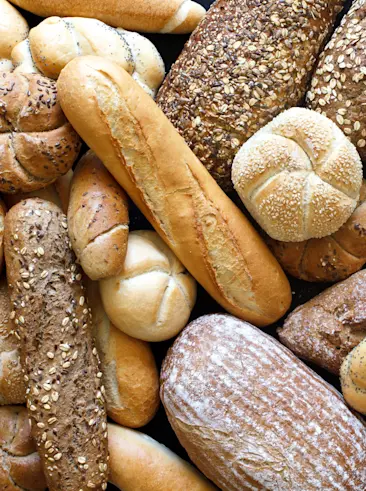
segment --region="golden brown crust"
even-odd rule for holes
[[[75,170],[71,184],[69,205],[67,214],[70,240],[75,253],[85,273],[93,280],[97,280],[114,276],[120,273],[123,267],[126,254],[129,229],[128,204],[127,196],[102,163],[94,153],[89,151],[79,162]]]
[[[0,62],[4,59],[11,59],[11,52],[14,46],[26,38],[29,30],[27,22],[19,12],[6,0],[0,0],[0,17],[1,21],[0,28]]]
[[[4,73],[0,79],[0,156],[2,165],[0,172],[0,190],[5,193],[26,192],[45,187],[70,169],[78,154],[80,147],[80,139],[63,114],[57,99],[57,90],[54,82],[38,74],[22,74]]]
[[[224,308],[259,325],[270,324],[283,315],[288,308],[291,300],[291,293],[287,279],[279,266],[257,233],[240,211],[220,189],[156,105],[131,78],[126,72],[106,60],[95,57],[81,57],[70,62],[60,75],[58,86],[63,108],[73,125],[88,144],[102,159],[106,166],[153,225],[159,234],[189,271]]]
[[[365,415],[366,415],[366,339],[351,351],[343,362],[340,373],[342,390],[344,396],[347,403],[354,409]]]
[[[28,413],[32,423],[32,434],[37,444],[50,491],[71,491],[90,488],[100,491],[106,488],[107,474],[107,448],[106,415],[104,403],[104,388],[102,384],[97,351],[93,346],[91,315],[86,303],[84,290],[81,281],[81,270],[76,266],[67,233],[66,217],[56,205],[39,199],[28,199],[14,206],[7,214],[5,228],[5,252],[9,287],[17,332],[21,340],[21,357],[28,389],[27,398]]]

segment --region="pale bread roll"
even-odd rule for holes
[[[343,362],[340,373],[341,379],[341,383],[343,395],[347,403],[354,409],[366,416],[366,338],[362,342],[351,351]]]
[[[0,0],[0,71],[11,71],[13,67],[11,60],[11,53],[14,46],[22,41],[27,37],[29,29],[26,21],[22,15],[6,0]]]
[[[184,328],[188,320],[196,300],[196,282],[156,232],[150,231],[134,231],[129,234],[126,258],[122,272],[117,276],[100,281],[100,289],[104,307],[108,316],[113,324],[123,332],[133,337],[147,341],[161,341],[166,340],[174,336]]]
[[[274,239],[291,242],[298,242],[312,238],[320,238],[331,234],[338,230],[350,216],[357,205],[362,181],[362,163],[356,149],[337,126],[323,115],[303,108],[292,108],[276,117],[273,121],[259,131],[243,145],[234,160],[232,174],[234,187],[248,210],[265,231]]]
[[[166,447],[145,434],[113,424],[108,424],[108,442],[110,457],[110,482],[123,491],[214,491],[218,489],[192,466],[183,460]]]

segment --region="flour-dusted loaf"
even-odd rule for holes
[[[3,268],[4,258],[4,221],[6,213],[6,207],[3,201],[0,198],[0,274]]]
[[[22,15],[6,0],[0,0],[0,71],[9,71],[13,69],[13,65],[11,61],[11,53],[14,46],[22,41],[27,37],[29,29],[26,21]]]
[[[223,491],[263,490],[274,491],[314,491],[325,490],[364,491],[366,479],[366,426],[346,406],[340,394],[274,339],[249,324],[227,315],[214,314],[194,320],[176,340],[164,361],[161,374],[161,397],[170,422],[181,443],[199,469]]]
[[[108,472],[107,455],[107,431],[104,389],[97,350],[94,346],[92,334],[91,315],[85,299],[86,294],[81,281],[82,277],[81,270],[75,263],[75,259],[67,233],[66,217],[56,205],[40,199],[28,199],[12,207],[6,216],[5,233],[5,252],[8,280],[12,304],[12,315],[21,343],[21,358],[27,385],[27,400],[28,412],[32,425],[32,434],[37,444],[47,481],[49,491],[69,491],[94,489],[100,491],[106,489]]]
[[[340,371],[342,391],[346,401],[350,406],[364,415],[366,415],[366,339],[365,339],[351,351],[343,362]]]
[[[80,149],[80,139],[66,119],[58,103],[57,92],[55,82],[38,74],[25,74],[1,73],[0,81],[0,191],[6,193],[27,192],[45,187],[53,182],[60,176],[68,171],[76,159]]]
[[[366,26],[366,0],[353,0],[351,8],[333,35],[330,41],[321,55],[317,68],[312,78],[311,87],[307,95],[307,106],[322,113],[334,121],[349,138],[357,148],[363,160],[366,159]]]
[[[287,318],[283,327],[278,330],[280,340],[298,356],[338,375],[343,360],[350,351],[366,337],[366,305],[365,301],[366,289],[366,269],[354,274],[347,279],[329,288],[306,303],[296,308]]]
[[[235,155],[244,142],[282,111],[299,104],[305,95],[308,83],[319,53],[332,29],[336,15],[344,4],[343,0],[217,0],[188,42],[171,70],[158,94],[157,102],[200,160],[224,189],[231,189],[231,166]]]
[[[225,194],[191,151],[182,138],[154,102],[125,71],[108,60],[92,56],[75,58],[62,71],[57,84],[62,107],[73,126],[99,157],[185,267],[225,310],[259,325],[271,324],[285,313],[291,303],[291,292],[287,278],[259,235],[241,212]]]

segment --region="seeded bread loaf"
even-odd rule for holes
[[[80,139],[66,119],[58,103],[56,85],[52,80],[37,74],[25,74],[3,73],[0,77],[0,157],[1,161],[0,176],[0,191],[6,193],[26,192],[43,188],[55,181],[60,175],[64,174],[69,170],[76,159],[80,148]]]
[[[111,277],[119,274],[123,268],[127,247],[129,229],[128,206],[127,197],[125,193],[95,154],[89,150],[79,162],[74,172],[70,190],[70,197],[67,216],[71,243],[77,258],[86,274],[93,280],[98,280]]]
[[[364,415],[366,415],[366,339],[365,339],[351,351],[343,362],[340,370],[342,391],[346,401],[350,406]]]
[[[303,305],[296,308],[287,318],[282,329],[277,329],[280,340],[298,356],[338,375],[340,367],[346,355],[366,337],[366,305],[365,301],[366,281],[366,270],[362,270],[343,281],[329,288]]]
[[[5,252],[8,281],[11,297],[14,319],[21,342],[21,357],[27,385],[27,406],[32,425],[32,434],[36,442],[50,491],[69,491],[93,489],[100,491],[106,488],[108,472],[107,457],[107,432],[104,392],[97,351],[93,344],[90,312],[85,301],[85,294],[81,281],[81,271],[76,265],[67,233],[66,217],[56,205],[39,199],[28,199],[14,206],[7,214],[5,228]]]
[[[312,239],[298,243],[277,241],[268,238],[268,243],[272,251],[284,269],[290,274],[302,280],[313,282],[337,282],[345,279],[362,268],[366,262],[366,181],[363,181],[360,194],[360,202],[346,223],[332,235],[318,239]]]
[[[309,2],[298,0],[287,1],[279,0],[217,0],[191,37],[163,84],[157,96],[157,103],[182,135],[193,151],[225,191],[231,189],[231,165],[235,155],[243,143],[284,109],[298,105],[306,93],[307,84],[319,53],[332,28],[337,13],[343,4],[342,0],[316,0]]]
[[[14,46],[22,41],[27,37],[29,29],[26,21],[20,13],[6,0],[0,0],[0,71],[9,71],[13,69],[13,66],[11,60],[11,52]]]
[[[37,451],[36,445],[31,436],[31,431],[26,408],[19,406],[5,406],[0,408],[0,489],[3,491],[44,491],[47,487],[39,455]]]
[[[366,38],[365,34],[366,28],[366,0],[354,0],[351,8],[337,29],[320,57],[318,65],[312,79],[311,87],[307,95],[307,103],[308,107],[324,114],[335,122],[357,147],[362,159],[366,161]]]
[[[181,443],[196,466],[223,491],[259,490],[264,491],[317,491],[321,490],[364,491],[366,479],[366,427],[346,406],[340,394],[324,381],[277,341],[251,325],[227,315],[215,314],[201,317],[192,322],[175,341],[163,364],[161,375],[161,397],[169,420]]]

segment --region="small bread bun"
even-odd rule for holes
[[[362,342],[351,351],[343,362],[340,373],[341,379],[341,383],[343,395],[347,403],[354,409],[364,415],[366,415],[366,338]]]
[[[298,242],[312,238],[320,238],[331,234],[338,230],[350,216],[357,205],[362,181],[362,166],[360,158],[355,147],[332,121],[320,114],[303,108],[293,108],[281,114],[247,141],[240,150],[233,163],[232,178],[235,188],[247,209],[272,239],[293,242]]]
[[[10,71],[13,67],[11,60],[11,53],[14,46],[19,43],[27,37],[29,29],[26,21],[22,15],[6,0],[0,0],[0,71]]]
[[[107,314],[113,324],[119,329],[130,336],[147,341],[162,341],[173,337],[185,327],[196,299],[196,285],[195,281],[170,249],[154,231],[134,231],[129,236],[126,257],[124,267],[120,275],[100,281],[100,288],[103,304]]]

